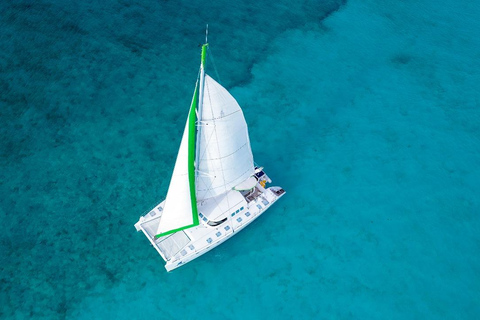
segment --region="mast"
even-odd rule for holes
[[[206,54],[208,44],[209,43],[206,43],[202,45],[202,46],[200,73],[199,94],[198,109],[197,111],[200,116],[202,114],[203,104],[205,76]],[[202,119],[198,119],[199,123]]]
[[[208,43],[208,25],[207,23],[206,31],[205,44],[202,45],[201,58],[200,75],[199,92],[197,110],[197,127],[196,152],[195,160],[197,169],[198,169],[199,156],[200,144],[200,135],[199,133],[202,119],[201,118],[203,107],[204,86],[205,82],[205,76],[206,58]]]

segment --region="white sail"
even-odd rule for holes
[[[193,226],[198,223],[198,219],[196,207],[196,201],[192,204],[191,182],[189,178],[189,152],[194,152],[189,149],[189,132],[191,135],[191,121],[196,121],[189,115],[184,131],[181,142],[176,161],[161,217],[157,232],[157,236],[165,235],[177,230],[187,227]]]
[[[197,200],[207,199],[225,193],[244,181],[254,174],[254,163],[248,133],[248,128],[241,109],[237,102],[229,92],[209,76],[205,74],[203,100],[198,133],[198,143],[196,191]]]

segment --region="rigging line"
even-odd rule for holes
[[[215,74],[217,78],[217,82],[220,84],[222,84],[222,82],[215,63],[211,48],[210,49],[210,45],[207,49],[209,51],[209,55],[208,56],[213,66],[215,73]]]
[[[204,121],[210,121],[215,119],[215,120],[227,118],[228,117],[236,114],[237,113],[241,112],[240,108],[239,110],[237,110],[225,115],[225,114],[222,115],[213,119],[208,119]]]
[[[208,179],[209,182],[210,180],[210,185],[207,186],[206,189],[197,189],[197,192],[200,191],[204,194],[204,196],[201,201],[205,201],[203,200],[208,199],[210,198],[205,196],[213,190],[212,188],[211,188],[216,178],[216,176],[208,175],[204,175],[203,177],[199,176],[197,176],[197,181],[201,179],[203,183],[203,181]],[[203,184],[206,186],[206,185],[204,182]]]
[[[217,208],[218,208],[220,203],[217,201],[217,198],[220,198],[216,196],[212,198],[214,199],[213,200],[215,203]],[[220,208],[221,210],[222,212],[222,208]]]
[[[210,158],[207,160],[219,160],[224,159],[233,155],[246,146],[247,146],[247,143],[244,144],[240,147],[231,153],[226,155],[221,155],[220,157],[216,158]]]
[[[196,130],[196,135],[198,134],[199,128],[198,130],[199,122],[200,122],[199,119],[198,107],[198,103],[197,101],[197,106],[195,106],[196,119],[195,123],[196,122],[197,129]],[[199,85],[200,76],[201,70],[201,66],[198,71],[197,78],[195,86],[196,88],[198,84]]]
[[[199,190],[205,193],[205,195],[206,195],[212,191],[213,189],[211,187],[213,183],[216,178],[214,175],[213,179],[209,179],[210,183],[210,184],[206,189],[202,190]],[[203,200],[202,201],[206,200],[204,199],[209,199],[209,197],[205,197],[201,199]],[[200,177],[199,177],[197,178],[202,178]],[[211,196],[210,198],[212,198]]]
[[[206,30],[205,43],[208,44],[208,24],[206,24]]]
[[[214,178],[215,176],[206,172],[198,170],[197,171],[198,175],[199,173],[199,177],[200,175],[205,177],[205,176],[209,177],[213,177]]]
[[[204,141],[205,146],[203,152],[204,153],[199,154],[199,158],[198,160],[199,162],[206,159],[206,155],[208,147],[210,143],[213,136],[213,131],[210,135],[207,142],[207,139],[205,139],[205,143]],[[207,158],[209,161],[210,159],[211,158]],[[206,138],[206,134],[205,137]]]
[[[210,183],[210,185],[205,189],[200,191],[203,191],[206,196],[207,194],[212,192],[213,188],[211,188],[215,179],[216,179],[216,175],[215,177],[214,175],[212,179],[209,179]],[[204,201],[206,199],[214,198],[216,196],[211,196],[209,197],[205,197],[201,200]],[[198,178],[200,178],[199,176]]]

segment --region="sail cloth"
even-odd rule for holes
[[[219,195],[230,190],[247,179],[254,174],[254,163],[248,133],[247,125],[241,109],[237,102],[229,92],[209,76],[205,75],[203,102],[203,107],[201,111],[198,135],[199,148],[197,163],[196,196],[198,201]]]
[[[175,165],[167,194],[166,199],[161,218],[155,238],[167,235],[180,230],[199,225],[195,192],[195,170],[194,166],[195,150],[195,109],[198,98],[198,82],[197,84],[189,114],[183,134]]]
[[[239,191],[244,191],[253,189],[256,185],[258,181],[257,180],[255,177],[251,176],[246,180],[235,186],[233,189]]]

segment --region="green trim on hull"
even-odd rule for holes
[[[189,185],[191,202],[192,210],[192,215],[193,223],[189,225],[168,231],[155,235],[155,239],[186,229],[199,225],[199,219],[198,214],[196,197],[195,178],[195,152],[196,130],[196,113],[195,111],[198,104],[198,80],[197,82],[188,117],[188,169]]]

